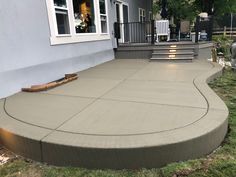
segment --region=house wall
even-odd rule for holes
[[[138,22],[139,20],[139,8],[142,8],[146,10],[146,19],[148,20],[150,10],[151,12],[152,10],[152,0],[117,0],[118,2],[122,2],[128,4],[129,10],[129,22]],[[110,25],[112,39],[113,47],[117,49],[116,40],[114,37],[114,24],[116,21],[116,5],[112,3],[109,7]]]
[[[39,84],[49,82],[61,78],[66,73],[70,73],[77,72],[104,62],[114,59],[114,55],[112,43],[112,40],[106,40],[102,41],[57,45],[51,46],[50,41],[50,32],[47,9],[45,0],[26,0],[22,1],[16,0],[1,0],[0,11],[0,20],[1,24],[0,31],[0,98],[6,97],[19,91],[23,87],[27,87],[34,84]],[[110,6],[110,1],[108,0],[108,6]]]
[[[123,1],[129,4],[129,14],[130,22],[138,22],[139,20],[139,8],[142,8],[146,10],[146,20],[148,20],[149,15],[149,11],[153,11],[151,9],[151,0],[125,0]]]
[[[26,0],[22,1],[16,0],[1,0],[0,13],[0,20],[1,24],[0,31],[0,83],[1,87],[0,92],[0,98],[6,97],[19,91],[24,87],[28,87],[32,85],[46,83],[63,77],[65,73],[71,73],[80,71],[110,60],[114,59],[114,52],[113,50],[116,46],[116,41],[114,38],[114,31],[113,26],[116,19],[116,10],[115,5],[109,0],[107,0],[109,22],[111,39],[109,40],[98,41],[77,43],[60,45],[51,45],[50,41],[51,31],[50,31],[46,0]],[[129,13],[130,21],[139,21],[139,13],[138,8],[145,8],[148,16],[148,13],[151,9],[151,4],[149,0],[125,0],[129,5]]]

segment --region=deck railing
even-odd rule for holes
[[[127,44],[132,44],[136,43],[143,44],[150,44],[150,45],[160,41],[161,40],[157,40],[158,35],[157,33],[158,29],[157,31],[158,26],[155,26],[155,22],[153,19],[152,21],[138,22],[116,23],[114,24],[115,34],[115,38],[117,39],[117,43],[118,45]],[[170,31],[170,36],[167,37],[166,40],[176,41],[189,40],[194,40],[197,44],[199,40],[210,41],[212,40],[212,36],[213,18],[210,17],[206,19],[202,19],[198,16],[194,27],[192,31],[190,28],[188,34],[183,34],[181,33],[179,28],[172,29],[171,26],[169,27]]]
[[[114,25],[115,31],[115,35],[118,44],[124,44],[137,43],[154,44],[155,40],[155,33],[154,35],[155,30],[154,21],[147,21],[143,22],[135,22],[119,23],[115,23]]]

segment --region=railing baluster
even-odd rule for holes
[[[136,37],[137,35],[136,43],[139,43],[139,33],[138,26],[139,28],[138,23],[134,23],[136,24]]]
[[[140,41],[140,24],[142,23],[137,23],[138,28],[137,26],[138,34],[138,43],[142,43]]]
[[[135,43],[137,43],[138,39],[138,28],[137,30],[138,26],[136,22],[135,24],[135,34],[136,38]]]
[[[131,25],[130,34],[130,41],[132,44],[133,41],[133,37],[132,39],[133,35],[132,37],[133,33],[132,30],[133,32],[133,26],[131,22],[130,27]]]
[[[198,41],[198,37],[200,29],[200,17],[198,16],[196,20],[195,29],[195,43],[198,43],[199,39]]]
[[[139,31],[139,37],[140,35],[139,39],[139,43],[142,43],[142,31],[143,33],[142,28],[142,21],[139,25],[139,29],[138,27]]]
[[[133,23],[134,29],[134,43],[136,43],[136,23]]]

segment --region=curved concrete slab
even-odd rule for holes
[[[210,153],[220,145],[227,133],[228,121],[228,110],[224,102],[208,87],[207,82],[221,75],[222,69],[219,65],[202,60],[196,60],[191,63],[156,63],[143,60],[116,60],[79,73],[80,79],[64,86],[40,93],[19,93],[8,98],[0,100],[0,133],[1,143],[9,149],[19,154],[35,160],[61,166],[77,166],[91,168],[112,168],[117,169],[147,167],[145,168],[160,167],[168,163],[200,157]]]

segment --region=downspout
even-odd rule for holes
[[[153,18],[153,6],[154,0],[149,0],[151,1],[147,0],[146,1],[146,7],[150,7],[150,9],[147,13],[146,16],[149,17],[147,16],[151,10],[152,13],[152,20]],[[150,3],[152,4],[149,4]]]
[[[151,6],[152,18],[153,21],[153,13],[154,15],[153,10],[153,6],[154,0],[151,0]]]

